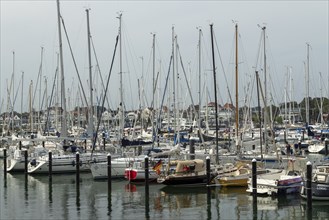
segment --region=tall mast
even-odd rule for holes
[[[30,131],[33,132],[33,114],[32,101],[33,85],[33,81],[31,80],[29,88],[29,103],[30,119]]]
[[[306,80],[306,100],[305,98],[306,104],[305,102],[306,106],[306,123],[308,126],[310,122],[309,117],[309,52],[310,44],[308,43],[306,43],[307,47],[307,63]]]
[[[201,129],[200,131],[201,125],[201,84],[202,86],[201,81],[201,39],[202,31],[200,27],[199,30],[199,40],[198,44],[199,48],[198,47],[199,51],[199,102],[198,117],[198,121],[200,136],[202,136],[201,133]]]
[[[120,78],[120,109],[121,113],[120,124],[120,135],[124,136],[123,135],[124,121],[124,111],[123,98],[122,75],[122,30],[121,32],[122,25],[121,27],[122,21],[122,13],[120,13],[118,18],[119,20],[119,40],[120,46],[119,44],[120,52],[120,74],[119,72]]]
[[[155,134],[157,133],[154,130],[154,117],[155,101],[154,103],[155,95],[155,34],[153,33],[153,51],[153,65],[152,87],[152,118],[151,116],[152,124],[152,138],[153,142],[152,146],[154,147],[154,142],[156,139]]]
[[[61,28],[61,20],[60,7],[59,0],[57,0],[57,9],[58,25],[59,43],[60,61],[61,79],[61,102],[63,110],[61,129],[61,136],[63,137],[67,137],[67,123],[66,118],[67,120],[66,104],[65,91],[64,74],[63,55],[62,41]]]
[[[172,26],[172,59],[173,75],[173,104],[174,120],[174,134],[177,134],[177,123],[176,106],[176,96],[175,91],[176,93],[175,82],[175,52],[174,47],[175,49],[175,39],[174,26]]]
[[[217,95],[216,78],[215,58],[214,49],[213,31],[213,24],[210,24],[211,36],[212,53],[213,69],[214,86],[215,100],[215,112],[216,130],[216,164],[220,163],[219,162],[218,151],[218,112]]]
[[[92,77],[92,73],[91,54],[91,46],[90,42],[91,36],[90,32],[89,19],[89,9],[86,9],[87,19],[87,34],[88,48],[88,52],[89,70],[89,77],[90,103],[88,115],[89,116],[88,133],[92,138],[93,136],[94,131],[93,112],[93,88]]]
[[[266,26],[262,27],[263,32],[264,50],[264,88],[265,92],[264,99],[264,134],[265,144],[266,150],[268,145],[267,134],[267,74],[266,53],[266,32],[265,34]]]
[[[262,121],[261,114],[260,97],[260,91],[259,93],[260,87],[259,89],[260,85],[258,84],[260,84],[259,75],[257,69],[256,72],[256,76],[257,92],[257,97],[258,105],[258,109],[259,121],[261,126]],[[263,159],[262,141],[263,139],[262,131],[261,127],[260,125],[260,146],[261,154],[261,159]]]
[[[292,80],[291,71],[291,67],[288,67],[288,71],[289,83],[289,107],[288,118],[289,124],[292,124],[291,117],[292,119],[291,115],[292,109],[292,87],[291,78]]]
[[[239,136],[239,114],[238,97],[238,25],[236,22],[235,27],[235,41],[236,45],[235,61],[235,69],[236,87],[236,98],[235,96],[236,101],[235,120],[236,123],[235,128],[236,149],[238,153],[240,153]]]
[[[22,78],[21,93],[21,122],[20,120],[21,124],[21,128],[22,130],[23,120],[23,116],[22,118],[23,114],[23,99],[24,95],[23,97],[24,91],[23,93],[23,88],[24,82],[23,84],[24,80],[24,73],[22,70]]]
[[[141,85],[139,80],[138,79],[139,91],[139,110],[143,109],[142,108],[142,101],[141,97],[143,94],[142,85]],[[141,61],[141,81],[143,82],[144,66],[143,56],[140,57]]]
[[[38,125],[38,130],[41,131],[41,123],[40,114],[42,106],[41,105],[42,100],[41,96],[42,82],[42,74],[43,58],[43,52],[44,48],[42,46],[41,48],[41,59],[39,71],[39,75],[40,79],[39,84],[39,103],[38,120],[39,124],[38,122],[39,127]]]
[[[181,123],[180,116],[180,112],[179,93],[179,81],[178,62],[179,64],[178,59],[179,61],[178,56],[178,37],[179,36],[175,35],[175,43],[176,49],[175,47],[176,52],[175,57],[176,55],[176,63],[177,61],[176,70],[176,90],[177,102],[175,110],[177,129],[177,143],[180,143],[180,121]]]
[[[14,130],[14,107],[15,93],[14,84],[15,68],[15,53],[13,50],[13,66],[12,81],[12,89],[13,95],[12,102],[11,115],[11,119],[12,133]]]
[[[287,68],[287,73],[285,85],[285,90],[284,88],[285,94],[284,98],[285,100],[285,112],[284,117],[285,123],[285,127],[286,129],[287,116],[288,118],[287,114],[288,116],[287,112],[288,114],[287,100],[288,102],[287,98],[288,94],[288,86],[289,76],[288,78],[289,70],[288,72],[289,68],[288,66]]]
[[[322,127],[324,125],[323,116],[323,100],[324,102],[323,98],[324,100],[322,93],[322,76],[321,72],[319,72],[320,78],[320,122]]]

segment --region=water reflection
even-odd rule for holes
[[[108,185],[106,181],[93,181],[91,174],[80,174],[80,184],[76,185],[76,175],[53,175],[52,180],[47,176],[26,176],[22,174],[8,174],[6,179],[0,173],[0,191],[3,199],[0,203],[0,219],[242,219],[296,219],[307,218],[306,202],[297,195],[290,195],[279,197],[259,197],[255,200],[250,194],[246,192],[244,187],[234,188],[181,187],[175,187],[160,185],[151,185],[147,188],[143,185],[134,185],[124,181],[112,181],[112,191],[108,191]],[[328,203],[319,203],[313,202],[313,208],[309,218],[318,219],[325,219],[329,217]],[[15,214],[10,210],[16,209]]]
[[[145,219],[150,219],[150,214],[149,199],[150,201],[149,196],[149,184],[145,184],[145,197],[144,195],[145,199]]]
[[[301,201],[300,205],[302,209],[303,212],[306,213],[307,218],[310,219],[328,219],[329,217],[328,209],[329,205],[329,201],[312,201],[312,209],[310,212],[307,207],[307,202],[305,199],[301,199]]]
[[[52,203],[53,203],[52,194],[53,191],[52,180],[53,179],[49,178],[48,187],[48,198],[50,208]]]

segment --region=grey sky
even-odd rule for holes
[[[172,33],[173,26],[178,39],[179,47],[192,91],[194,103],[198,104],[198,27],[202,28],[203,36],[201,45],[203,49],[202,86],[207,86],[209,91],[209,101],[213,101],[213,76],[211,70],[210,29],[209,24],[213,23],[214,31],[228,84],[225,80],[218,54],[216,56],[217,75],[219,91],[219,104],[229,102],[227,86],[234,98],[234,24],[232,20],[238,21],[240,35],[239,48],[239,106],[243,105],[246,94],[256,94],[253,79],[261,34],[261,30],[257,25],[266,25],[268,66],[268,87],[275,106],[284,101],[284,94],[287,66],[291,66],[293,83],[292,90],[292,99],[300,102],[305,95],[305,79],[306,41],[311,44],[310,59],[310,96],[328,96],[328,67],[329,51],[328,37],[329,1],[64,1],[60,1],[62,14],[70,39],[87,96],[88,94],[88,58],[85,9],[90,7],[90,27],[103,78],[107,77],[119,26],[118,13],[122,11],[124,101],[128,109],[136,109],[139,104],[137,82],[138,77],[146,94],[147,104],[151,104],[152,68],[152,33],[156,33],[156,72],[160,71],[159,92],[156,96],[157,104],[162,96],[171,53]],[[14,90],[18,93],[14,109],[20,112],[21,106],[21,91],[18,87],[24,70],[24,92],[23,111],[28,110],[28,87],[32,79],[34,91],[39,70],[41,47],[44,47],[42,75],[47,78],[47,93],[49,97],[55,73],[58,48],[57,16],[56,1],[18,1],[0,0],[1,44],[1,86],[0,90],[1,112],[7,111],[7,87],[10,83],[13,71],[13,51],[15,51]],[[77,97],[78,80],[63,31],[64,63],[66,88],[69,92],[69,108],[80,103]],[[109,100],[111,108],[117,108],[119,103],[119,57],[117,52],[115,63],[110,82]],[[178,91],[180,105],[190,105],[191,100],[187,94],[184,76],[179,64],[180,84],[182,89]],[[101,92],[101,81],[95,76],[94,80],[96,96],[99,100]],[[39,91],[33,108],[38,109]],[[249,81],[253,87],[252,92],[247,89]],[[251,106],[257,105],[254,95]],[[45,86],[43,82],[40,94],[44,92]],[[207,99],[203,91],[203,105]],[[92,61],[95,67],[95,56]]]

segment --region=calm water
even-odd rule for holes
[[[205,187],[197,188],[186,188],[168,187],[161,185],[150,185],[148,197],[144,185],[130,185],[125,181],[112,181],[112,192],[108,194],[107,183],[92,180],[91,174],[80,174],[80,188],[76,187],[75,175],[54,175],[51,185],[47,176],[26,176],[22,174],[7,174],[7,178],[4,178],[1,160],[0,185],[0,219],[7,219],[123,219],[308,219],[329,219],[329,202],[313,203],[312,212],[307,212],[306,202],[297,195],[291,195],[284,197],[273,198],[269,197],[258,197],[257,202],[253,204],[253,198],[242,188],[227,189],[223,188],[212,188],[208,191]]]

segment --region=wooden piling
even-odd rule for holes
[[[148,156],[145,156],[144,164],[145,170],[145,219],[150,219],[149,212],[149,160]]]
[[[149,160],[148,156],[145,156],[144,162],[145,174],[145,187],[148,187],[149,179]]]
[[[28,173],[28,152],[26,149],[24,152],[24,160],[25,170],[24,168],[25,172],[26,176]]]
[[[310,210],[312,209],[312,164],[309,160],[306,165],[307,166],[306,171],[307,169],[306,176],[306,185],[307,201],[307,209]]]
[[[3,149],[4,159],[4,164],[3,162],[4,166],[4,176],[6,176],[7,172],[7,149],[5,148]]]
[[[210,158],[208,155],[206,158],[206,167],[207,181],[207,185],[209,186],[211,182],[211,178],[210,165]]]
[[[79,152],[76,152],[76,184],[79,185],[80,177],[80,156]]]
[[[111,192],[111,154],[108,154],[107,157],[107,167],[108,183],[108,192]]]
[[[257,160],[254,158],[252,161],[252,193],[254,197],[257,197]]]
[[[49,150],[48,155],[48,164],[49,168],[48,166],[49,170],[49,180],[52,180],[52,154],[51,150]]]

